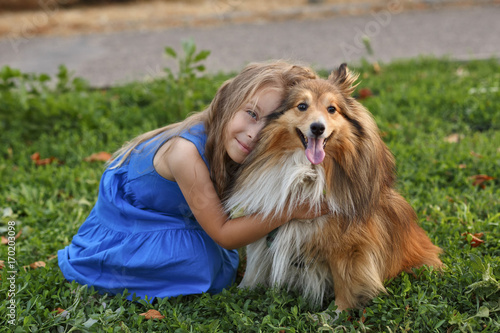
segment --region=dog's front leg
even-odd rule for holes
[[[342,253],[338,253],[331,258],[329,262],[330,269],[333,277],[335,298],[335,303],[340,311],[350,308],[358,308],[367,302],[385,289],[382,282],[379,259],[376,253],[370,249],[357,246],[350,249],[350,251],[342,251]]]
[[[256,288],[259,284],[268,288],[269,284],[272,266],[272,255],[271,253],[265,237],[251,244],[246,247],[247,261],[245,273],[243,278],[239,286],[241,288]]]

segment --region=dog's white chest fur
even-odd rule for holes
[[[275,233],[249,245],[247,249],[247,267],[241,287],[255,287],[260,284],[266,286],[288,286],[288,288],[299,290],[310,298],[313,303],[320,303],[333,284],[327,265],[321,258],[310,258],[304,255],[304,249],[314,235],[319,232],[326,221],[326,217],[321,217],[313,220],[293,220],[277,229]],[[324,194],[325,176],[323,168],[318,166],[314,166],[306,159],[303,150],[299,150],[262,173],[251,173],[245,181],[243,185],[234,192],[226,203],[227,212],[243,211],[245,215],[260,213],[267,217],[283,212],[287,207],[292,209],[300,204],[309,203],[312,209],[319,209]],[[330,202],[330,208],[335,211],[335,204]]]
[[[321,304],[324,298],[332,293],[333,281],[327,263],[320,258],[310,258],[304,255],[303,247],[322,226],[325,218],[318,218],[311,222],[295,220],[288,223],[278,229],[273,239],[264,238],[247,246],[247,267],[240,287],[254,287],[258,285],[279,287],[286,286],[290,289],[297,290],[308,297],[312,304]]]

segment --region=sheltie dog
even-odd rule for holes
[[[309,205],[312,210],[318,210],[327,203],[330,214],[310,220],[292,220],[265,237],[247,246],[247,268],[240,287],[273,286],[285,286],[298,291],[313,304],[321,306],[324,301],[334,295],[337,311],[359,307],[384,290],[384,280],[425,264],[438,269],[443,265],[438,256],[442,249],[434,245],[417,223],[417,217],[413,209],[394,188],[395,174],[394,158],[379,135],[377,126],[368,110],[352,97],[357,77],[343,64],[326,79],[313,79],[300,82],[287,91],[284,103],[277,111],[269,116],[256,147],[242,164],[225,204],[228,213],[239,211],[245,215],[259,213],[268,218],[279,213],[288,213],[298,205]]]

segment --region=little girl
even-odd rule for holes
[[[317,213],[309,212],[308,207],[299,207],[292,216],[279,216],[271,220],[263,220],[257,215],[229,219],[222,207],[221,201],[236,169],[254,147],[258,133],[264,124],[264,118],[279,106],[283,98],[283,89],[303,80],[317,77],[310,69],[280,61],[270,63],[248,65],[241,73],[223,84],[206,110],[188,117],[185,121],[148,132],[134,139],[119,150],[103,175],[100,183],[98,199],[89,216],[73,239],[71,244],[58,252],[59,265],[66,279],[91,286],[101,292],[115,294],[125,290],[142,298],[167,297],[207,292],[217,293],[234,282],[238,261],[237,249],[261,238],[290,219],[316,217]]]

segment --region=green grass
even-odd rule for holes
[[[383,65],[378,74],[366,63],[355,69],[361,73],[359,89],[370,88],[374,95],[361,101],[374,115],[386,142],[396,157],[399,189],[416,210],[421,224],[434,242],[444,250],[442,259],[446,266],[442,274],[423,268],[386,282],[387,293],[378,296],[363,309],[342,314],[338,321],[332,323],[333,305],[318,309],[312,308],[297,294],[271,289],[239,290],[234,286],[220,294],[191,296],[160,300],[152,304],[143,301],[129,302],[122,296],[101,295],[89,288],[66,282],[52,256],[69,243],[95,202],[100,177],[105,167],[102,162],[85,162],[83,158],[100,151],[113,152],[133,136],[183,118],[190,110],[200,110],[209,103],[219,85],[230,76],[222,75],[183,78],[183,85],[177,85],[173,76],[147,83],[134,83],[101,91],[91,89],[78,79],[73,80],[63,67],[58,78],[23,73],[4,67],[0,72],[0,234],[8,237],[10,227],[21,233],[15,244],[15,266],[8,267],[8,245],[0,245],[1,258],[7,266],[1,272],[0,303],[0,331],[37,332],[101,331],[106,332],[306,332],[326,331],[347,332],[496,332],[500,330],[500,110],[500,65],[496,60],[459,63],[444,59],[415,59]],[[16,326],[8,324],[10,281],[11,270],[17,271],[15,279]],[[484,233],[484,243],[473,248],[461,233]],[[37,167],[30,157],[36,151],[42,158],[55,157],[57,162]],[[165,318],[161,320],[147,320],[139,314],[157,308]],[[482,174],[496,178],[473,186],[473,176]],[[22,267],[37,261],[46,261],[46,268],[31,269]],[[450,143],[444,139],[453,134],[461,135],[460,142]],[[61,315],[53,311],[58,308],[66,309]]]

